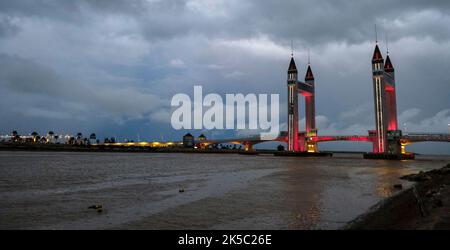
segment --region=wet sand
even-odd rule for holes
[[[358,217],[342,229],[355,230],[450,230],[450,164],[449,164],[441,169],[405,176],[401,178],[417,182],[415,185],[392,197],[382,201],[370,209],[370,211]]]

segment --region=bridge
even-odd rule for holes
[[[276,141],[284,143],[288,143],[288,132],[283,130],[275,140],[267,140],[258,136],[251,136],[239,138],[212,139],[198,140],[195,141],[195,145],[199,148],[206,148],[212,145],[226,144],[243,145],[245,151],[252,151],[257,144]],[[409,133],[400,137],[400,147],[401,153],[406,154],[406,146],[414,143],[425,142],[450,142],[450,134],[426,133]],[[305,137],[306,141],[312,142],[315,144],[323,142],[340,141],[366,142],[373,143],[376,141],[376,136],[352,135],[341,135],[339,136],[315,136]],[[109,143],[103,144],[107,146],[144,147],[162,147],[183,146],[183,141],[175,141],[173,142],[131,142]],[[304,132],[299,132],[298,137],[301,138],[304,136]],[[314,152],[312,147],[310,147],[308,152]]]
[[[252,136],[240,138],[220,139],[212,139],[200,141],[196,140],[196,145],[201,148],[207,147],[210,145],[227,144],[243,145],[245,150],[249,151],[253,150],[253,146],[262,143],[274,141],[287,143],[288,141],[287,131],[282,131],[276,139],[272,140],[266,140],[258,136]],[[406,154],[405,146],[415,143],[424,142],[450,142],[450,134],[426,133],[410,133],[405,135],[404,135],[399,138],[401,153]],[[342,135],[338,136],[315,136],[305,137],[306,141],[311,142],[315,144],[323,142],[339,141],[367,142],[372,143],[376,142],[377,138],[376,136],[352,135]],[[298,136],[300,138],[305,135],[301,131]],[[312,148],[310,146],[309,151],[314,152]]]
[[[315,126],[315,78],[309,60],[304,81],[299,81],[297,67],[292,53],[292,55],[287,72],[288,115],[287,119],[288,131],[281,132],[279,136],[274,141],[286,142],[288,151],[295,152],[306,152],[315,153],[319,151],[318,147],[318,143],[331,141],[344,141],[367,142],[372,143],[373,147],[373,154],[383,154],[398,155],[407,154],[405,147],[411,144],[421,142],[450,142],[450,134],[415,133],[411,133],[403,135],[401,130],[398,129],[396,91],[395,70],[388,51],[385,61],[383,57],[377,42],[376,43],[372,59],[372,74],[375,112],[375,129],[368,131],[368,135],[345,135],[319,136],[318,131]],[[246,150],[252,150],[255,144],[266,142],[266,141],[256,136],[245,138],[213,140],[199,142],[202,146],[220,143],[243,144]],[[298,118],[298,95],[305,97],[305,131],[299,131]]]

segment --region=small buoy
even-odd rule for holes
[[[98,205],[93,205],[88,207],[88,209],[102,209],[102,205],[100,204],[96,204]]]
[[[182,188],[180,188],[179,191],[181,193],[183,193],[185,190]]]

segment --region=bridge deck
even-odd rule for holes
[[[244,144],[253,145],[266,142],[274,141],[283,142],[287,141],[286,133],[283,130],[278,137],[272,140],[268,140],[264,139],[259,136],[252,136],[241,138],[237,138],[200,140],[196,140],[195,143],[202,143],[207,145],[228,143],[233,144]],[[400,142],[406,145],[419,142],[424,142],[428,141],[433,142],[450,142],[450,134],[433,134],[416,133],[412,134],[408,134],[400,137]],[[375,137],[371,136],[354,135],[334,136],[319,136],[305,137],[305,133],[301,131],[300,136],[318,143],[320,142],[335,141],[354,141],[371,142],[375,141]],[[115,143],[109,143],[104,145],[127,146],[150,146],[154,147],[163,146],[169,146],[182,145],[182,141],[175,141],[171,142],[137,142]]]

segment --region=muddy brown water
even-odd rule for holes
[[[398,192],[392,185],[400,183],[407,187],[411,183],[398,179],[401,176],[423,170],[438,168],[450,162],[450,156],[419,156],[413,161],[364,160],[361,155],[337,154],[332,158],[299,158],[263,156],[209,154],[180,154],[90,153],[60,152],[5,152],[0,152],[0,229],[336,229],[363,213],[379,201]],[[104,209],[100,214],[88,207],[95,204],[102,204]]]

